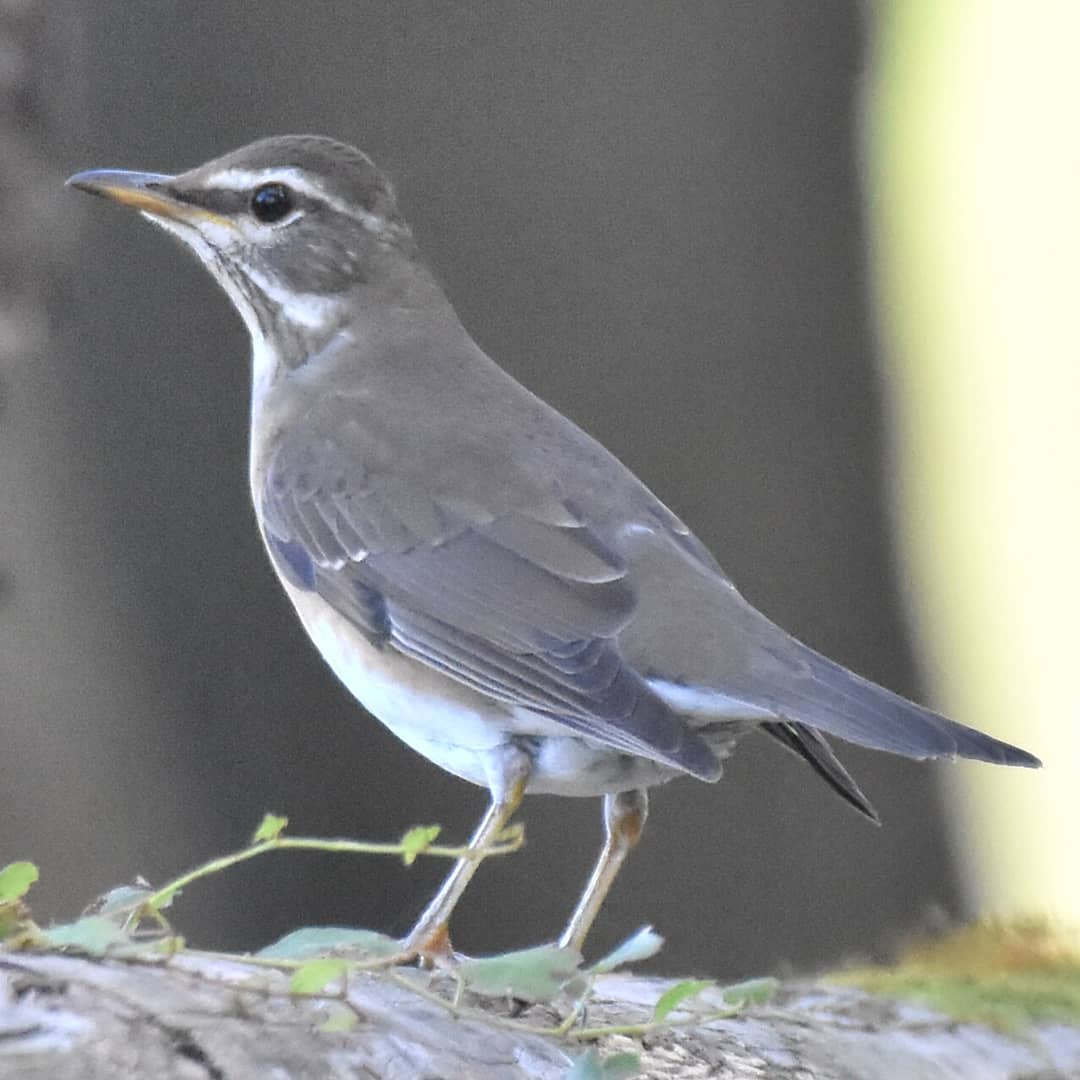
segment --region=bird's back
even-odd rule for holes
[[[356,334],[328,354],[324,363],[341,367],[341,376],[310,379],[322,389],[287,426],[294,445],[336,447],[328,459],[337,466],[319,482],[361,484],[371,507],[381,513],[380,538],[384,547],[403,555],[447,544],[465,530],[482,531],[514,514],[542,523],[529,536],[529,558],[558,563],[562,572],[586,576],[590,559],[606,560],[619,582],[617,616],[606,621],[598,607],[595,625],[606,627],[621,658],[691,730],[720,721],[793,721],[862,745],[915,757],[963,756],[1015,764],[1034,764],[1032,756],[909,702],[822,657],[774,625],[743,598],[700,542],[619,460],[577,426],[523,387],[481,352],[454,319],[437,334],[416,326],[414,337],[402,333]],[[611,605],[614,589],[596,582],[574,594],[581,604]],[[573,557],[564,542],[569,525],[589,542],[577,550],[580,567],[558,561]],[[522,594],[518,603],[527,612],[531,597]]]

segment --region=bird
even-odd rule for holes
[[[1011,766],[1039,767],[1034,755],[896,695],[823,656],[781,629],[746,600],[692,530],[607,449],[505,372],[472,340],[419,248],[388,177],[360,150],[321,135],[266,137],[177,175],[95,169],[72,175],[67,184],[134,209],[189,248],[226,292],[252,338],[249,485],[264,545],[282,585],[314,645],[361,706],[415,750],[454,775],[488,789],[490,802],[468,845],[474,854],[502,836],[526,793],[601,798],[605,841],[558,944],[579,952],[616,876],[646,825],[649,789],[683,775],[712,783],[739,739],[759,729],[802,758],[837,795],[871,822],[879,817],[825,737],[916,759],[967,758]],[[453,957],[448,921],[481,860],[467,853],[453,867],[406,937],[402,948],[423,959]]]

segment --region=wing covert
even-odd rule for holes
[[[376,450],[369,457],[356,430],[346,428],[346,437],[298,435],[296,426],[269,461],[259,503],[269,550],[283,576],[294,586],[316,592],[374,641],[404,653],[508,705],[536,711],[611,746],[665,762],[704,778],[716,778],[720,767],[710,748],[657,696],[619,650],[617,636],[634,616],[636,600],[623,559],[558,492],[555,484],[495,484],[483,501],[473,484],[461,492],[439,484],[444,478],[387,467]]]

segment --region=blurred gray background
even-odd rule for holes
[[[520,4],[390,3],[314,5],[226,0],[147,5],[4,3],[2,100],[0,413],[0,860],[34,858],[44,875],[32,897],[38,918],[71,917],[94,895],[141,872],[154,882],[243,842],[266,809],[289,814],[295,833],[393,838],[415,823],[442,822],[450,839],[467,835],[485,796],[416,756],[361,711],[335,682],[292,615],[261,550],[246,492],[247,339],[239,320],[195,262],[134,216],[61,189],[63,176],[86,166],[178,171],[264,134],[312,130],[358,143],[394,177],[406,215],[476,339],[516,376],[604,441],[691,524],[757,606],[819,649],[897,690],[918,697],[890,550],[882,402],[870,322],[859,189],[858,84],[866,47],[858,4],[817,2]],[[936,906],[961,907],[932,768],[841,747],[886,825],[872,829],[778,746],[745,741],[716,788],[684,780],[654,793],[651,824],[596,927],[597,951],[649,921],[670,938],[660,966],[729,976],[817,964],[886,948]],[[192,944],[253,948],[300,924],[343,923],[404,932],[446,865],[280,854],[188,890],[173,914]],[[573,904],[600,840],[598,802],[541,798],[526,801],[527,851],[486,864],[458,911],[454,942],[465,951],[490,951],[553,937]]]

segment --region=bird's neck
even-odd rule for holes
[[[363,271],[350,281],[343,280],[338,290],[327,292],[305,292],[286,288],[278,278],[248,267],[241,289],[251,295],[233,297],[251,334],[255,359],[255,384],[265,388],[285,370],[291,370],[305,364],[308,357],[318,354],[342,327],[351,327],[365,337],[395,334],[399,339],[409,326],[428,321],[454,322],[458,320],[442,289],[414,247],[406,251],[397,244],[383,244],[369,252]]]
[[[466,334],[445,294],[426,267],[413,263],[405,273],[383,273],[377,282],[358,283],[351,290],[331,295],[291,296],[257,318],[245,318],[252,340],[252,407],[255,414],[284,379],[298,385],[308,381],[309,370],[322,367],[348,343],[351,365],[375,364],[392,354],[400,357],[402,350],[426,353],[432,340],[443,340],[449,347]]]

